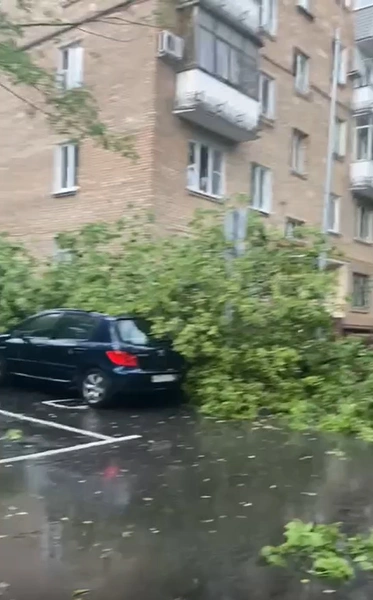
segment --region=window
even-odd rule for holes
[[[149,331],[149,325],[142,321],[137,320],[136,323],[134,320],[126,319],[121,319],[117,321],[117,330],[120,338],[122,342],[135,345],[146,345],[149,341],[148,333]]]
[[[60,313],[49,313],[35,317],[32,317],[23,323],[15,330],[14,335],[26,335],[32,337],[51,337],[54,331],[57,322],[60,318]]]
[[[339,233],[339,225],[340,199],[337,195],[331,194],[329,199],[328,214],[328,221],[327,225],[329,233]]]
[[[78,183],[79,157],[79,146],[74,143],[68,143],[57,146],[56,150],[55,161],[55,193],[73,191],[77,189]]]
[[[200,192],[215,197],[222,197],[224,192],[223,179],[223,154],[220,150],[213,148],[209,145],[193,141],[189,143],[189,156],[187,172],[187,188],[193,191]]]
[[[359,54],[356,58],[356,68],[359,72],[359,76],[354,79],[353,84],[354,88],[358,88],[373,85],[373,63],[372,59],[364,59]]]
[[[276,33],[277,25],[277,0],[262,0],[260,4],[260,25],[264,30],[270,34],[274,35]]]
[[[347,81],[348,67],[348,49],[341,45],[339,52],[339,59],[337,67],[337,81],[339,85],[346,85]],[[335,57],[335,42],[333,39],[332,48],[332,75],[333,73]]]
[[[365,205],[361,205],[357,207],[356,214],[356,235],[357,239],[367,242],[373,242],[373,231],[372,227],[373,223],[373,211],[368,209]]]
[[[266,117],[270,119],[274,119],[275,109],[275,83],[273,78],[264,73],[260,73],[259,84],[259,99],[261,107],[261,114]]]
[[[90,339],[93,331],[97,324],[97,319],[89,315],[82,313],[81,314],[67,313],[63,315],[57,327],[55,338],[57,339],[70,340],[85,340]]]
[[[301,220],[292,218],[287,218],[285,224],[285,237],[290,238],[296,239],[300,237],[300,233],[299,230],[304,224],[305,223]]]
[[[219,21],[203,10],[199,10],[197,28],[197,63],[202,69],[253,97],[258,98],[258,62],[259,58],[258,49],[254,42]]]
[[[293,74],[295,78],[295,86],[296,90],[302,93],[307,93],[309,89],[309,57],[300,51],[295,49],[293,57]]]
[[[369,114],[365,114],[357,116],[356,120],[355,133],[355,154],[356,160],[373,160],[373,146],[372,129],[373,125],[372,116]]]
[[[307,134],[295,129],[292,135],[291,162],[291,167],[294,172],[300,174],[304,175],[306,172],[306,158],[308,137]]]
[[[353,308],[360,309],[368,309],[370,304],[370,280],[368,275],[357,273],[353,273],[352,290],[352,304]]]
[[[60,56],[59,79],[61,87],[65,90],[73,89],[82,85],[83,81],[83,48],[78,44],[74,44],[60,49]]]
[[[272,191],[272,174],[269,168],[256,164],[252,164],[251,183],[251,207],[260,211],[268,213],[271,209]]]
[[[347,127],[347,123],[337,117],[335,125],[335,134],[334,153],[336,156],[341,158],[346,155],[346,147]]]

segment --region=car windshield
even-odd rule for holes
[[[117,320],[117,330],[121,341],[125,343],[136,345],[145,345],[149,343],[149,335],[150,329],[149,325],[145,322],[141,320],[123,319]]]

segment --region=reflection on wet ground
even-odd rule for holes
[[[1,408],[112,436],[142,435],[138,440],[92,448],[74,453],[0,465],[0,594],[5,600],[68,599],[79,596],[76,590],[87,590],[86,598],[130,600],[315,600],[334,590],[330,584],[302,585],[299,575],[266,568],[257,559],[262,545],[279,542],[285,523],[294,518],[320,522],[343,521],[348,531],[365,531],[373,525],[372,448],[356,442],[286,432],[269,426],[251,428],[245,424],[231,424],[202,421],[184,409],[164,408],[102,412],[56,409],[41,403],[41,396],[12,391],[2,394]],[[23,431],[23,441],[0,440],[1,457],[81,443],[81,439],[73,434],[1,417],[0,436],[5,428],[17,428]],[[373,582],[366,578],[334,593],[333,597],[345,600],[364,600],[373,598]]]

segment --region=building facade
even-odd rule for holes
[[[348,329],[373,329],[373,302],[371,286],[373,275],[373,194],[371,126],[373,91],[366,69],[373,52],[373,27],[358,13],[369,10],[365,5],[354,11],[351,0],[190,0],[101,0],[97,5],[86,0],[55,0],[54,12],[67,27],[38,25],[26,29],[25,42],[45,66],[55,70],[66,89],[83,84],[92,89],[101,108],[102,119],[113,129],[134,134],[139,158],[134,162],[95,146],[91,140],[80,146],[55,136],[46,123],[45,116],[32,108],[37,101],[27,90],[0,87],[0,129],[2,133],[2,151],[0,155],[0,228],[30,245],[38,254],[53,252],[56,233],[98,220],[113,220],[123,217],[128,210],[151,210],[161,231],[184,232],[195,209],[220,204],[225,196],[247,193],[251,207],[267,221],[292,235],[293,228],[303,223],[321,228],[323,213],[335,31],[339,29],[342,47],[338,68],[338,84],[328,224],[330,240],[345,256],[327,265],[338,272],[340,308],[337,315]],[[36,24],[46,19],[41,12],[29,16]],[[11,11],[14,2],[4,0],[4,9]],[[358,54],[355,50],[355,20]]]

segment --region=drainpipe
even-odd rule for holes
[[[335,31],[334,44],[334,54],[330,103],[328,138],[326,169],[323,202],[322,229],[322,234],[327,235],[328,231],[328,221],[330,206],[330,198],[332,186],[333,167],[334,159],[335,127],[336,115],[336,109],[338,86],[339,67],[341,50],[340,35],[340,28]],[[325,269],[327,262],[327,256],[325,251],[319,256],[319,266],[320,270]]]

